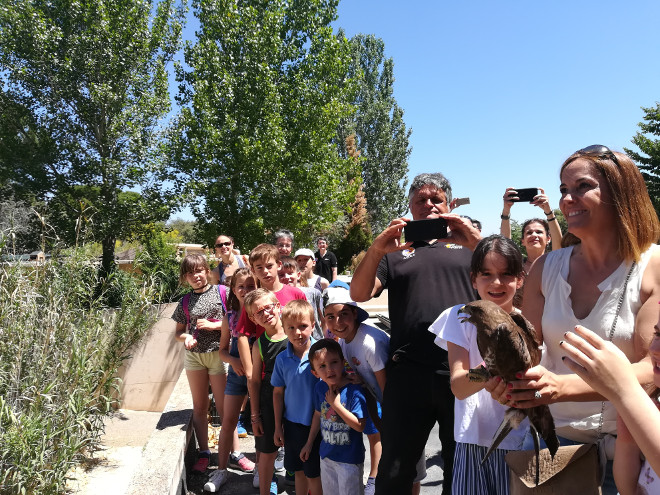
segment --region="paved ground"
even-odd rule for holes
[[[426,451],[427,467],[427,478],[422,482],[421,495],[437,495],[442,493],[442,483],[443,477],[437,426],[437,424],[430,436]],[[259,491],[252,486],[253,475],[229,468],[231,475],[227,484],[223,486],[218,493],[225,495],[255,495]],[[210,473],[217,468],[217,455],[214,451],[211,457],[211,463],[206,475],[196,474],[189,474],[187,479],[188,495],[200,495],[209,493],[204,491],[203,487],[207,480]],[[240,439],[242,451],[253,461],[255,461],[254,440],[252,436],[248,436],[248,438]],[[280,491],[279,493],[291,495],[295,493],[295,488],[285,485],[283,476],[278,475]],[[190,451],[186,464],[190,466],[194,463],[195,454]],[[365,478],[369,468],[368,450],[365,461]],[[365,447],[369,447],[365,437]]]

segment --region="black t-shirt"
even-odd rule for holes
[[[325,255],[321,256],[319,250],[315,254],[316,266],[315,264],[314,273],[326,279],[330,282],[332,282],[332,268],[338,265],[336,256],[331,251],[326,251]]]
[[[428,365],[436,369],[448,369],[448,361],[447,352],[434,344],[434,336],[428,329],[442,311],[456,304],[467,303],[479,298],[472,286],[470,278],[470,266],[472,251],[459,245],[440,241],[430,244],[422,241],[414,243],[412,248],[388,254],[382,258],[377,271],[377,276],[384,288],[388,288],[388,302],[391,327],[390,356],[395,353],[404,353],[405,359]]]

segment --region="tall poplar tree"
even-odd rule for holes
[[[176,144],[172,156],[192,192],[203,200],[195,209],[201,226],[209,239],[221,232],[234,236],[239,245],[249,247],[269,239],[276,228],[287,228],[295,232],[298,245],[310,242],[316,232],[324,230],[344,213],[356,193],[348,183],[353,165],[351,161],[340,157],[334,144],[340,119],[350,111],[349,96],[351,85],[348,79],[349,47],[345,37],[334,35],[330,24],[336,17],[337,0],[195,0],[192,8],[200,23],[196,43],[185,47],[185,66],[178,69],[180,116],[174,131]]]
[[[384,42],[373,35],[359,34],[350,39],[352,58],[349,75],[356,80],[358,89],[353,102],[356,108],[354,115],[343,122],[340,133],[343,139],[355,133],[357,141],[356,145],[361,154],[362,177],[372,231],[379,234],[392,219],[400,216],[406,212],[408,207],[407,188],[408,159],[411,152],[409,141],[412,130],[406,127],[403,117],[404,111],[398,106],[393,93],[394,77],[393,73],[394,63],[392,58],[386,58],[384,52]],[[343,148],[344,140],[338,145]]]
[[[3,84],[0,102],[3,121],[0,125],[0,180],[15,186],[16,191],[29,189],[38,198],[65,196],[77,199],[81,191],[96,191],[94,198],[84,198],[93,202],[95,236],[103,245],[103,269],[106,273],[114,268],[114,246],[118,235],[137,211],[142,222],[153,213],[160,218],[163,214],[162,206],[173,196],[164,196],[161,189],[162,173],[160,126],[170,107],[166,69],[179,45],[184,9],[173,0],[164,0],[156,4],[149,0],[16,0],[0,9],[0,74]],[[140,201],[128,210],[122,206],[121,195],[123,191],[140,188]]]

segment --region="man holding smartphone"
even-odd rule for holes
[[[470,279],[470,266],[472,251],[482,237],[467,219],[448,213],[452,187],[442,173],[421,174],[414,178],[409,191],[409,209],[414,220],[445,218],[450,230],[449,238],[440,240],[432,239],[403,243],[401,239],[402,229],[411,220],[398,217],[376,238],[356,270],[351,283],[351,297],[359,303],[368,300],[387,288],[391,329],[390,358],[387,368],[387,381],[384,393],[382,442],[383,448],[376,484],[376,495],[411,493],[416,461],[420,456],[435,422],[439,421],[444,467],[443,493],[450,494],[455,443],[453,437],[454,399],[449,382],[447,352],[433,344],[433,335],[427,329],[442,311],[454,305],[478,299]]]

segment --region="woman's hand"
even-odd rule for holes
[[[512,402],[512,407],[523,408],[527,408],[541,405],[554,403],[561,394],[561,384],[559,375],[554,374],[540,364],[525,371],[522,371],[516,374],[517,379],[508,383],[506,396],[508,400]]]
[[[612,401],[621,396],[634,387],[640,386],[630,362],[623,352],[614,344],[603,339],[588,329],[578,325],[573,332],[567,332],[564,336],[565,340],[559,343],[566,356],[562,358],[565,365],[579,376],[596,391]]]
[[[508,215],[511,209],[515,202],[512,198],[517,198],[517,191],[513,187],[508,187],[505,191],[503,198],[503,208],[502,215]]]
[[[547,196],[542,188],[538,188],[541,194],[536,195],[531,203],[532,205],[540,207],[546,215],[550,215],[553,211],[551,207]]]

